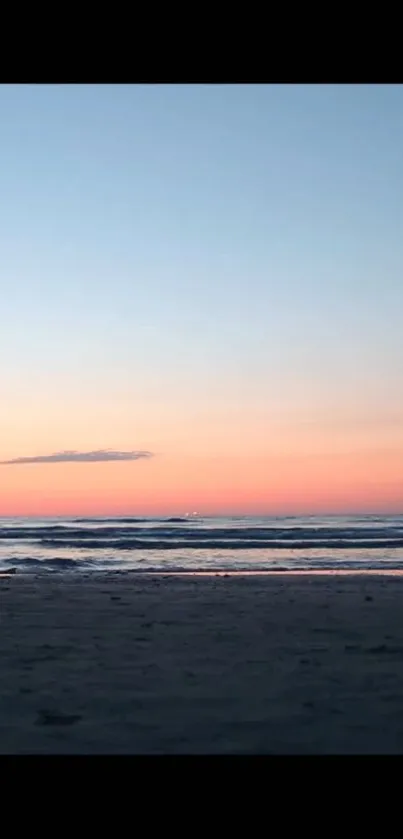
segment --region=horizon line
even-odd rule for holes
[[[399,510],[383,511],[378,510],[364,511],[335,511],[280,513],[269,512],[253,513],[242,512],[212,513],[182,513],[177,511],[161,513],[126,512],[94,513],[60,513],[56,514],[46,513],[16,513],[0,514],[0,519],[47,519],[117,519],[130,517],[134,519],[139,518],[149,519],[156,518],[182,518],[186,519],[203,518],[306,518],[312,517],[317,518],[348,516],[352,517],[365,516],[377,516],[381,517],[392,516],[403,516],[403,508]]]

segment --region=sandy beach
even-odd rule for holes
[[[172,577],[112,573],[89,575],[10,576],[0,578],[0,752],[13,754],[34,753],[266,753],[270,754],[377,753],[403,752],[403,624],[401,618],[403,583],[402,576],[307,575]]]

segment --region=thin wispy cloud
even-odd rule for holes
[[[117,451],[105,449],[86,452],[68,451],[57,452],[49,455],[42,455],[26,457],[20,457],[8,460],[0,461],[0,465],[16,465],[46,463],[89,463],[119,461],[134,461],[153,457],[153,453],[146,451]]]

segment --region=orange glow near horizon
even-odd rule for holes
[[[205,515],[236,514],[304,514],[349,512],[399,512],[403,507],[402,483],[403,453],[380,451],[371,455],[358,453],[348,455],[284,456],[249,457],[241,456],[193,457],[156,457],[149,461],[82,464],[34,464],[0,467],[0,515],[105,515],[110,514],[157,515],[182,514],[195,510]]]
[[[105,448],[105,441],[112,441],[110,448],[122,451],[134,449],[151,451],[155,455],[149,460],[91,463],[66,463],[11,465],[0,465],[0,515],[178,515],[197,510],[204,515],[249,514],[300,514],[359,512],[399,512],[403,510],[403,426],[397,421],[375,421],[375,408],[366,416],[363,409],[337,414],[333,407],[311,410],[315,420],[310,421],[306,403],[293,412],[276,401],[271,415],[264,405],[219,402],[219,393],[208,401],[206,392],[204,401],[181,408],[180,400],[158,404],[153,411],[136,407],[132,399],[125,403],[116,397],[104,411],[95,404],[66,400],[66,410],[58,399],[46,409],[48,430],[43,426],[44,403],[38,398],[32,402],[32,410],[14,409],[11,423],[11,412],[0,417],[0,439],[7,440],[7,447],[1,451],[1,461],[26,456],[50,454],[67,448],[81,452]]]

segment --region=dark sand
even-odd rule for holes
[[[124,573],[82,578],[63,575],[35,578],[16,575],[0,579],[0,753],[403,753],[403,578],[399,576],[325,576],[143,577]]]

